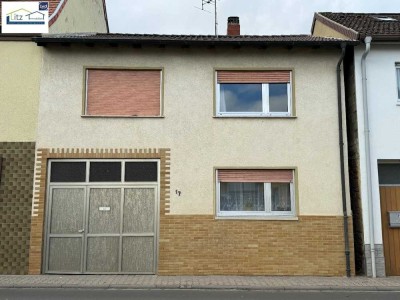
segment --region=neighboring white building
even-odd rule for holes
[[[400,159],[400,43],[400,14],[315,13],[312,30],[313,35],[356,39],[364,42],[349,51],[345,60],[345,70],[348,134],[349,138],[349,162],[351,178],[352,200],[352,208],[354,217],[356,262],[358,271],[365,271],[370,276],[400,275],[400,228],[395,227],[400,218]],[[375,249],[371,249],[371,244],[375,244]],[[364,72],[362,67],[365,61]]]

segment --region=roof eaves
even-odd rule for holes
[[[310,34],[313,34],[315,26],[316,19],[316,15],[319,14],[315,12],[313,18],[312,27],[311,25],[311,30]]]
[[[358,42],[353,40],[348,40],[332,39],[326,38],[322,40],[304,39],[304,37],[298,37],[298,40],[289,39],[291,36],[282,37],[281,41],[278,37],[270,37],[266,36],[264,39],[260,37],[252,39],[248,37],[229,39],[225,38],[216,38],[196,36],[164,36],[160,35],[154,36],[149,35],[149,36],[144,35],[128,37],[109,35],[105,35],[99,36],[95,34],[82,34],[78,36],[45,36],[32,38],[34,42],[41,46],[49,44],[61,43],[80,44],[90,43],[91,44],[136,44],[159,45],[163,45],[167,44],[172,45],[227,45],[244,46],[248,45],[261,46],[302,46],[338,46],[343,43],[354,45],[358,44]]]
[[[366,34],[362,34],[360,37],[360,41],[361,39],[364,40],[367,36],[371,36],[374,43],[374,41],[387,42],[400,42],[400,35],[387,35],[371,34],[373,35]]]
[[[103,0],[103,8],[105,21],[106,23],[107,33],[110,33],[109,26],[108,17],[106,5],[106,0]]]
[[[330,27],[340,33],[346,36],[350,39],[355,40],[359,40],[360,36],[359,32],[356,31],[343,25],[332,20],[325,16],[324,16],[320,13],[315,13],[314,18],[312,29],[313,31],[316,19],[325,25]]]

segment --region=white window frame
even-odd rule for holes
[[[288,117],[292,116],[292,90],[291,83],[292,79],[292,75],[290,72],[290,81],[287,85],[288,105],[288,112],[269,112],[269,83],[260,83],[254,82],[254,84],[262,84],[262,112],[220,112],[221,90],[221,84],[217,82],[217,72],[215,76],[216,83],[215,81],[216,89],[216,115],[220,117],[233,117],[231,116],[240,117]],[[236,83],[239,84],[247,84],[245,83]]]
[[[216,205],[217,205],[216,209],[217,217],[295,217],[296,213],[295,200],[295,196],[294,181],[288,182],[290,185],[291,209],[291,211],[272,211],[271,191],[271,184],[280,182],[264,182],[264,203],[265,211],[220,211],[220,183],[218,180],[218,170],[216,170]]]
[[[397,101],[397,105],[400,105],[400,92],[399,94],[400,86],[400,73],[399,75],[400,69],[400,63],[396,61],[395,66],[396,71],[395,69],[396,75],[395,73],[396,79],[396,89]]]

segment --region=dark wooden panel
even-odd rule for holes
[[[389,228],[388,213],[390,211],[400,211],[400,187],[394,186],[381,186],[380,189],[381,209],[382,225],[382,229],[384,249],[385,260],[386,270],[386,275],[391,276],[395,276],[400,275],[400,228]]]

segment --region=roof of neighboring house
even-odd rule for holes
[[[400,13],[343,13],[323,12],[315,13],[312,30],[313,30],[316,19],[317,20],[352,39],[358,39],[362,40],[367,36],[372,36],[373,40],[400,40]]]
[[[265,46],[281,45],[290,46],[339,46],[343,43],[355,45],[358,41],[333,38],[318,37],[309,35],[277,35],[273,36],[263,35],[258,36],[254,35],[244,35],[234,36],[222,35],[218,36],[208,35],[168,35],[146,34],[102,34],[96,33],[92,34],[60,34],[44,35],[32,39],[40,45],[45,45],[51,43],[69,43],[104,44],[128,44],[133,45],[150,44],[163,46],[164,45],[207,45],[211,46],[215,45],[225,45],[244,46],[248,45]]]

